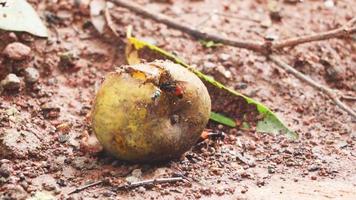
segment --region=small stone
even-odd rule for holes
[[[27,190],[29,186],[28,182],[24,181],[23,181],[19,184],[26,190]]]
[[[216,65],[214,63],[207,61],[206,62],[205,61],[203,65],[204,67],[204,68],[208,69],[206,70],[213,69]]]
[[[243,194],[247,192],[248,191],[248,187],[247,186],[243,186],[242,190],[241,188],[241,193]]]
[[[270,174],[274,174],[275,172],[275,167],[273,166],[268,166],[268,173]]]
[[[86,157],[77,157],[77,158],[73,160],[73,167],[79,170],[85,169],[87,165],[87,161],[88,161]]]
[[[315,176],[311,176],[311,180],[317,180],[317,177]]]
[[[23,60],[29,57],[31,52],[31,48],[19,42],[15,42],[8,44],[5,48],[3,52],[4,55],[10,59],[15,60]]]
[[[232,78],[232,74],[229,70],[225,69],[226,68],[220,65],[216,67],[216,71],[220,73],[220,74],[224,76],[224,78],[228,79]]]
[[[260,187],[265,185],[265,181],[262,179],[258,179],[256,183],[257,186]]]
[[[318,170],[321,168],[317,165],[311,165],[308,169],[309,172],[313,172]]]
[[[140,178],[142,176],[142,172],[141,169],[136,169],[134,170],[133,170],[131,174],[133,175],[131,176],[134,176],[138,178]]]
[[[43,189],[44,189],[48,191],[52,191],[56,189],[56,185],[50,182],[46,183],[43,183]]]
[[[136,169],[132,171],[130,176],[126,177],[125,179],[126,181],[131,183],[136,182],[140,180],[142,176],[142,172],[141,169]]]
[[[229,60],[231,56],[229,54],[221,53],[220,55],[219,53],[219,58],[221,61],[225,61]]]
[[[167,174],[169,173],[167,172],[171,172],[170,168],[163,167],[161,168],[157,168],[154,172],[154,178],[159,178],[163,177]]]
[[[325,1],[324,2],[324,6],[328,9],[330,9],[334,7],[335,5],[334,1],[332,0],[327,0]]]
[[[146,191],[145,187],[142,186],[138,188],[138,192],[141,193],[145,193]]]
[[[8,178],[11,174],[11,168],[9,164],[2,164],[0,168],[0,177]]]
[[[64,143],[68,141],[70,137],[69,136],[68,134],[61,134],[58,136],[58,140],[60,143]]]
[[[40,76],[40,75],[37,69],[36,69],[32,67],[29,67],[24,70],[24,72],[25,82],[28,83],[32,84],[38,81]]]
[[[60,113],[60,107],[57,106],[52,104],[51,102],[48,102],[44,104],[41,107],[41,108],[43,116],[47,119],[51,119],[58,118]]]
[[[21,80],[14,74],[11,73],[9,74],[5,77],[6,78],[2,80],[0,84],[4,89],[9,90],[19,90],[20,88],[20,86]]]
[[[269,33],[263,38],[268,41],[273,41],[278,40],[278,35],[277,35],[273,33]]]
[[[130,183],[136,182],[140,180],[141,179],[136,178],[138,177],[131,176],[129,176],[125,178],[126,181]]]
[[[255,142],[252,141],[246,144],[246,148],[251,151],[252,151],[256,150],[256,146]]]

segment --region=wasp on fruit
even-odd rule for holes
[[[182,86],[180,85],[176,82],[167,82],[165,83],[161,83],[159,86],[159,88],[163,91],[168,92],[181,99],[182,98],[183,98],[184,91]]]

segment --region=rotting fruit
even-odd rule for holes
[[[197,141],[200,135],[207,123],[210,115],[211,101],[207,89],[199,78],[187,69],[181,66],[168,61],[154,61],[154,62],[129,66],[122,66],[116,71],[108,74],[101,86],[96,96],[92,112],[92,125],[97,138],[106,150],[119,159],[136,162],[149,162],[166,160],[178,157],[191,148]]]

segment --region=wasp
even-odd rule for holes
[[[159,88],[163,91],[167,92],[174,95],[175,96],[181,99],[182,98],[183,98],[184,91],[183,86],[182,86],[177,82],[179,81],[173,81],[171,82],[167,82],[161,83],[159,84]]]
[[[183,98],[183,96],[184,92],[183,87],[178,84],[173,82],[168,82],[170,83],[165,83],[159,84],[159,88],[155,91],[151,97],[152,100],[155,101],[161,96],[162,91],[173,95],[174,96],[179,98],[179,99]]]

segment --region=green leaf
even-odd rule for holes
[[[256,130],[259,132],[263,132],[273,134],[285,134],[292,139],[297,139],[298,135],[294,132],[288,129],[280,119],[267,107],[261,103],[234,90],[225,86],[211,77],[206,75],[187,64],[184,61],[170,53],[156,46],[149,44],[134,37],[128,37],[129,44],[134,46],[138,50],[143,48],[147,48],[163,56],[172,61],[185,67],[197,75],[198,77],[216,87],[234,95],[241,97],[245,100],[247,104],[251,104],[255,106],[258,112],[261,116],[261,120],[258,120]],[[216,119],[216,115],[212,114],[214,118],[212,120]],[[225,121],[224,119],[220,121]]]
[[[10,31],[14,31],[27,32],[40,37],[48,37],[47,29],[44,25],[34,9],[27,1],[23,0],[8,0],[6,1],[1,1],[6,4],[0,6],[0,29]]]
[[[211,112],[210,119],[221,124],[231,127],[236,127],[236,123],[235,120],[232,119],[224,116],[225,115],[218,114],[220,113]]]

